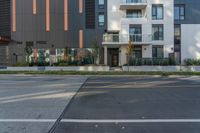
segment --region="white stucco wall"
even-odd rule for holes
[[[152,56],[152,45],[143,45],[142,48],[142,57],[145,58],[151,58]]]
[[[120,0],[108,0],[108,4],[107,6],[108,12],[107,16],[108,14],[108,31],[119,31],[121,26],[120,27],[120,22],[119,22],[121,17],[122,17],[123,14],[122,13],[120,10]]]
[[[119,66],[124,66],[122,65],[127,64],[127,47],[125,46],[121,46],[120,48],[119,61]]]
[[[145,34],[152,34],[152,24],[163,24],[164,26],[164,40],[162,41],[154,41],[153,40],[152,45],[164,45],[164,57],[168,57],[168,54],[173,52],[174,44],[174,0],[147,0],[148,2],[146,10],[147,11],[143,10],[143,13],[146,14],[146,18],[124,18],[125,14],[126,14],[126,10],[120,10],[120,0],[108,0],[108,31],[120,31],[120,34],[129,34],[129,25],[132,24],[142,24],[142,33]],[[164,8],[164,20],[152,20],[152,4],[163,4]],[[145,46],[147,50],[151,50],[149,51],[145,51],[144,56],[145,57],[152,57],[152,51],[151,47]]]
[[[184,60],[188,58],[199,59],[200,59],[200,24],[185,24],[181,25],[181,50],[182,64]]]

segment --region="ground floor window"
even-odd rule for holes
[[[56,64],[61,63],[59,64],[68,65],[81,65],[94,64],[94,50],[91,48],[86,48],[82,49],[78,48],[65,48],[61,49],[54,49],[54,52],[51,52],[55,54],[50,54],[50,49],[33,49],[33,51],[30,57],[29,63],[36,64],[47,64],[53,60],[53,63]],[[52,58],[54,59],[51,59]]]
[[[142,58],[142,46],[134,46],[134,49],[133,54],[134,58]]]
[[[152,57],[155,58],[163,58],[164,57],[163,46],[154,46],[156,45],[152,46]]]
[[[164,29],[162,24],[153,24],[152,26],[152,30],[153,40],[155,41],[164,40]]]

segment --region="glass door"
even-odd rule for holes
[[[140,25],[130,25],[129,28],[129,32],[130,40],[133,42],[141,42],[142,40],[142,26]]]

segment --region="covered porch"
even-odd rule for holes
[[[128,63],[127,48],[128,44],[117,45],[111,44],[105,44],[103,45],[104,51],[104,65],[107,65],[113,67],[122,66]],[[134,45],[133,57],[136,58],[152,58],[152,45],[144,45],[138,44],[140,45]]]

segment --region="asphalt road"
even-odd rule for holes
[[[169,78],[165,77],[111,77],[90,77],[67,107],[61,116],[61,119],[54,127],[53,133],[200,133],[200,78],[196,77],[173,77]]]
[[[88,77],[78,76],[42,76],[20,75],[0,75],[0,133],[47,133],[51,128],[73,96]]]

